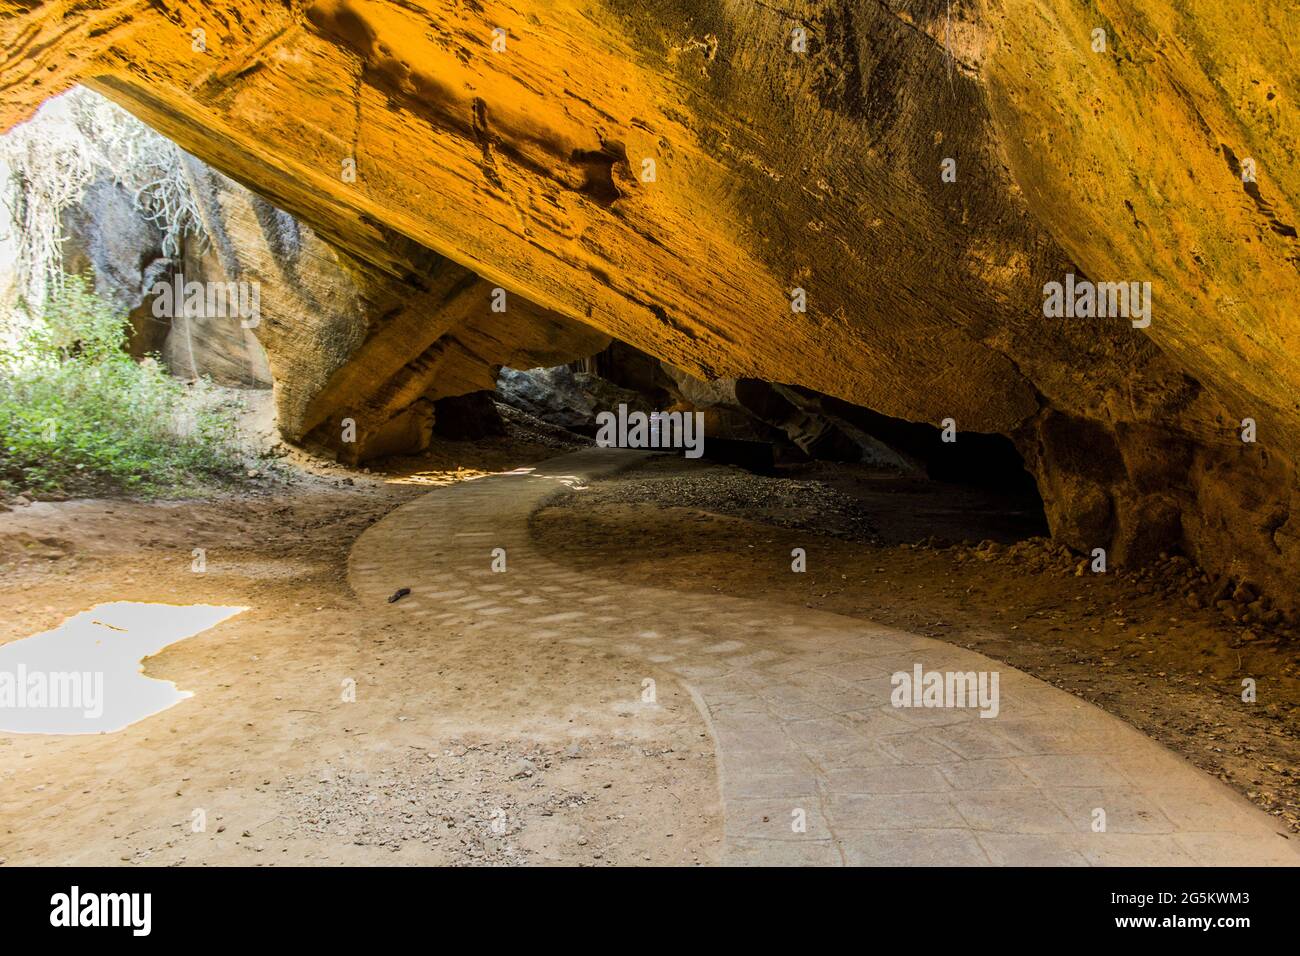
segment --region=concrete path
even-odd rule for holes
[[[555,459],[536,468],[437,490],[392,512],[358,538],[349,560],[349,583],[376,615],[401,615],[436,642],[440,626],[482,631],[484,642],[528,655],[530,643],[547,640],[594,646],[643,660],[649,679],[679,678],[691,691],[715,739],[725,819],[725,862],[735,864],[1137,865],[1164,864],[1270,865],[1300,863],[1300,840],[1284,838],[1282,826],[1223,785],[1111,715],[1010,667],[953,645],[836,615],[775,603],[628,586],[574,572],[549,561],[529,543],[528,517],[553,495],[636,462],[637,453],[593,449]],[[891,675],[919,665],[926,671],[999,673],[999,714],[985,719],[972,707],[902,708],[891,705]],[[506,573],[491,571],[496,548],[506,551]],[[385,601],[400,586],[413,593],[392,606]],[[609,541],[611,551],[637,547],[635,541]]]

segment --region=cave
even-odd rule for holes
[[[1300,261],[1294,11],[1164,0],[846,0],[778,6],[693,0],[467,3],[433,0],[0,0],[0,567],[0,778],[41,781],[0,808],[0,864],[255,865],[444,865],[1269,866],[1300,864],[1300,481]],[[126,679],[102,685],[121,721],[82,724],[81,679],[106,640],[128,649]],[[34,673],[41,703],[18,688]]]

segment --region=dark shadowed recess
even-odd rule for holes
[[[937,426],[894,418],[833,398],[822,399],[828,408],[888,445],[923,464],[929,477],[936,481],[987,489],[1015,497],[1039,498],[1037,486],[1012,440],[1002,435],[957,431],[955,442],[943,442],[941,429]]]

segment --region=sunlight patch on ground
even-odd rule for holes
[[[441,471],[423,471],[388,476],[385,480],[390,484],[409,484],[442,486],[489,477],[530,477],[554,480],[575,490],[585,490],[586,486],[583,480],[577,476],[544,474],[537,471],[535,467],[524,466],[502,471],[486,471],[475,469],[460,469]]]
[[[458,468],[447,470],[430,470],[407,473],[388,476],[385,480],[388,484],[442,486],[489,476],[494,473],[475,469],[468,469]]]
[[[54,629],[0,646],[0,733],[79,734],[114,732],[170,707],[193,694],[178,689],[173,682],[151,678],[144,673],[144,659],[175,643],[212,627],[249,608],[237,606],[190,605],[186,606],[131,602],[102,604],[72,617]]]

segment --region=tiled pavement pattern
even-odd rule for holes
[[[946,643],[832,614],[774,603],[620,585],[552,564],[528,542],[527,519],[549,496],[635,462],[639,453],[594,449],[554,459],[537,468],[453,485],[406,504],[366,531],[352,549],[348,576],[357,595],[377,615],[399,615],[436,642],[440,627],[477,632],[494,648],[546,640],[593,645],[645,661],[647,678],[672,674],[690,688],[715,738],[725,819],[724,861],[736,864],[1296,864],[1300,840],[1283,838],[1275,821],[1221,784],[1113,716],[1006,665]],[[988,720],[972,709],[901,709],[890,706],[890,675],[920,662],[926,670],[1000,672],[1000,715]],[[507,572],[491,571],[492,549],[507,550]],[[1094,808],[1106,811],[1106,832],[1093,832]],[[413,593],[392,606],[385,601],[400,586]],[[610,550],[636,547],[635,540],[607,542]],[[806,833],[793,829],[799,809],[806,819]]]

